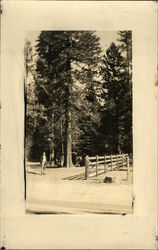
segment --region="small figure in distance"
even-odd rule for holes
[[[76,167],[80,167],[82,163],[82,158],[80,157],[78,157],[75,165]]]
[[[44,151],[43,154],[41,157],[41,162],[40,160],[41,164],[41,175],[46,174],[46,167],[47,161],[46,154]]]

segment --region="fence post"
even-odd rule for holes
[[[88,178],[89,172],[89,158],[87,154],[85,157],[85,180],[89,179]]]
[[[104,173],[106,173],[106,155],[104,155]]]
[[[122,156],[122,167],[123,169],[124,158],[123,153]]]
[[[117,156],[117,164],[116,162],[117,167],[116,170],[119,170],[119,165],[118,161],[119,157],[118,159],[118,153]]]
[[[111,171],[113,171],[113,156],[111,154]]]
[[[98,176],[98,154],[96,157],[96,176]]]
[[[129,164],[129,156],[127,154],[127,181],[129,178],[130,167]]]

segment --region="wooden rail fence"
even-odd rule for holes
[[[90,157],[87,155],[86,154],[85,161],[85,177],[86,181],[89,177],[96,176],[106,173],[106,172],[111,171],[122,168],[122,167],[126,169],[127,171],[127,181],[129,177],[130,166],[129,159],[129,155],[127,154],[121,154],[119,155],[114,155],[106,156],[108,155],[100,156]]]

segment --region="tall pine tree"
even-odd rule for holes
[[[85,105],[80,103],[79,99],[82,95],[82,100],[86,105],[87,99],[86,92],[88,88],[91,89],[95,89],[95,85],[96,83],[95,78],[98,73],[97,68],[101,50],[99,44],[99,38],[91,31],[42,31],[39,37],[37,47],[38,56],[37,67],[38,79],[40,79],[40,84],[37,83],[38,95],[40,102],[44,104],[49,112],[48,116],[54,117],[53,123],[55,128],[60,127],[60,134],[63,142],[59,143],[64,147],[64,165],[68,167],[72,167],[72,135],[75,139],[77,129],[80,137],[81,131],[80,126],[74,126],[76,120],[82,120],[82,116],[84,113],[84,109],[80,108]],[[54,134],[54,142],[55,140],[55,132]],[[92,101],[90,106],[92,107]],[[60,126],[56,125],[60,123]]]
[[[122,39],[120,39],[120,43],[118,47],[113,42],[107,50],[103,60],[102,72],[103,76],[103,86],[104,92],[103,96],[105,100],[105,106],[102,119],[103,124],[101,130],[101,134],[104,128],[105,130],[105,143],[107,146],[107,152],[118,153],[125,152],[132,153],[132,135],[131,131],[132,127],[132,95],[131,84],[132,86],[131,75],[132,71],[131,66],[132,64],[130,60],[131,56],[131,46],[124,46]],[[128,48],[129,50],[123,51]],[[127,34],[124,31],[123,34]]]
[[[120,119],[121,116],[120,111],[121,113],[122,99],[126,88],[124,80],[125,78],[124,64],[124,60],[120,52],[118,47],[113,43],[112,43],[109,48],[108,50],[107,48],[106,54],[103,59],[103,65],[102,69],[104,84],[103,82],[103,87],[106,91],[104,95],[105,101],[105,114],[108,121],[107,123],[104,119],[104,121],[106,130],[107,130],[107,135],[108,143],[110,147],[110,151],[115,154],[120,152],[121,142],[121,133],[122,127]],[[109,126],[109,128],[106,127]]]
[[[126,115],[125,114],[124,119],[125,129],[124,130],[125,146],[126,144],[125,148],[127,152],[132,153],[133,151],[133,142],[132,123],[132,31],[120,31],[119,33],[118,31],[119,39],[118,37],[119,44],[119,48],[124,59],[125,63],[126,78],[125,79],[127,87],[126,93],[124,96],[124,103],[125,103],[124,107]]]

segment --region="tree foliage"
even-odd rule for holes
[[[119,153],[120,151],[125,152],[132,152],[132,39],[130,31],[122,31],[118,33],[118,44],[112,43],[102,58],[101,53],[100,41],[95,32],[91,31],[42,31],[38,37],[36,47],[33,51],[29,42],[26,43],[25,50],[25,61],[26,77],[25,81],[26,93],[26,135],[27,147],[31,149],[32,157],[39,159],[41,152],[45,151],[50,157],[52,164],[56,164],[58,159],[64,159],[64,166],[69,167],[73,166],[72,157],[74,153],[81,155],[85,153],[90,155]],[[31,144],[28,143],[28,138],[31,138]]]
[[[105,132],[105,143],[108,151],[115,153],[124,152],[132,153],[132,54],[131,35],[131,31],[125,31],[123,32],[119,32],[119,36],[120,36],[118,40],[120,43],[117,47],[116,44],[112,43],[106,53],[103,59],[102,72],[104,82],[103,83],[103,87],[105,90],[104,95],[105,101],[105,112],[103,112],[103,120],[102,131],[104,128],[107,134]],[[112,141],[112,143],[109,142]]]
[[[98,72],[97,66],[100,58],[100,53],[101,51],[99,43],[99,38],[91,31],[42,31],[38,39],[37,47],[36,49],[38,54],[37,65],[37,73],[36,88],[39,102],[46,108],[46,116],[48,120],[49,136],[54,148],[54,153],[57,152],[64,151],[65,161],[65,166],[72,166],[72,161],[71,157],[72,145],[76,150],[77,141],[86,135],[86,131],[91,129],[92,131],[97,115],[97,102],[95,94],[95,89],[98,83],[96,79]],[[84,144],[79,146],[81,151],[84,149]],[[94,110],[96,114],[96,118],[94,115]]]

